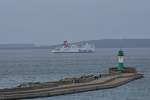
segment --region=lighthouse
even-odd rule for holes
[[[117,70],[121,72],[124,71],[124,67],[125,69],[124,64],[124,52],[120,49],[118,52],[118,59]]]

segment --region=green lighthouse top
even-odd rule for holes
[[[118,56],[124,56],[124,52],[120,49],[118,52]]]

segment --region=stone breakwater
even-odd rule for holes
[[[127,83],[134,80],[141,78],[143,78],[143,75],[135,72],[129,72],[131,73],[124,72],[126,73],[113,73],[98,75],[92,75],[82,76],[78,78],[65,78],[65,79],[53,82],[49,82],[41,83],[38,82],[34,83],[30,83],[22,84],[16,87],[8,89],[1,89],[0,92],[0,100],[4,100],[21,99],[34,98],[39,97],[43,97],[61,95],[75,93],[90,91],[104,89],[114,88]]]

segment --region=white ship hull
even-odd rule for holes
[[[66,48],[62,49],[56,50],[58,49],[54,50],[50,51],[53,53],[91,53],[96,51],[94,49],[90,49],[78,48]]]

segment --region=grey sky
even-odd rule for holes
[[[150,38],[150,5],[149,7],[150,1],[148,0],[0,0],[0,43],[29,43],[44,44],[48,45],[60,43],[64,40],[67,40],[73,42],[83,40],[105,39],[110,38]]]

